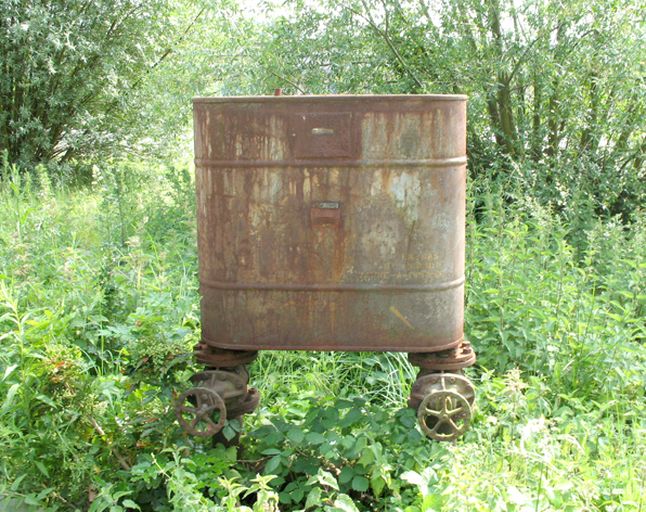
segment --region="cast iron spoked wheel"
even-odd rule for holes
[[[224,426],[226,419],[226,407],[222,398],[217,392],[205,387],[195,387],[181,394],[177,402],[175,409],[177,419],[183,429],[189,434],[201,437],[210,437],[218,433]]]
[[[440,390],[431,392],[421,402],[418,409],[418,421],[423,432],[429,437],[438,441],[451,441],[456,439],[468,429],[471,420],[472,412],[471,405],[465,397],[453,390]]]

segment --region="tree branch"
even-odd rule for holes
[[[381,37],[404,70],[411,78],[420,89],[423,89],[423,83],[418,78],[409,65],[403,58],[391,39],[388,33],[380,28],[369,13],[369,8],[366,4],[365,0],[361,0],[365,10],[367,11],[367,15],[363,15],[363,14],[350,7],[348,9],[353,13],[366,21],[377,35]],[[386,11],[386,20],[387,18],[387,9]]]

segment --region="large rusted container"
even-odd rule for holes
[[[472,355],[463,339],[466,153],[466,97],[459,95],[393,95],[385,96],[301,96],[198,98],[194,100],[195,151],[200,285],[202,297],[202,352],[226,353],[222,349],[238,351],[283,350],[403,351],[422,354],[414,363],[430,370],[461,368]],[[442,352],[440,359],[428,354]]]
[[[463,337],[465,185],[466,165],[465,131],[465,96],[424,96],[295,96],[195,99],[194,106],[198,233],[203,341],[215,347],[240,350],[282,349],[432,352],[457,346]]]

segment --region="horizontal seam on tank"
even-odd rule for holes
[[[364,344],[349,346],[343,343],[335,344],[331,344],[311,342],[302,343],[302,342],[257,341],[237,343],[222,343],[213,341],[202,336],[202,341],[211,347],[229,350],[237,350],[241,351],[256,350],[324,351],[364,352],[404,352],[420,354],[431,353],[447,350],[457,347],[464,339],[464,335],[454,341],[439,344],[407,345],[394,346],[390,345],[384,346],[379,346],[375,344],[362,345]]]
[[[451,281],[434,284],[382,284],[360,283],[314,283],[310,284],[300,283],[257,283],[229,282],[209,280],[201,280],[200,284],[204,287],[213,289],[226,290],[264,290],[287,291],[345,292],[350,291],[364,292],[379,291],[420,292],[431,292],[447,290],[459,287],[465,283],[465,276],[459,278]]]
[[[466,165],[467,161],[466,157],[450,157],[452,158],[436,159],[398,160],[368,160],[336,159],[309,159],[287,160],[228,160],[206,159],[195,159],[194,163],[198,167],[233,168],[300,167],[363,167],[367,168],[396,167],[454,167]]]

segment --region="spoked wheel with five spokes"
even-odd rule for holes
[[[470,403],[464,396],[453,390],[445,389],[443,390],[433,391],[424,398],[418,408],[418,422],[423,432],[432,439],[440,441],[451,441],[456,439],[464,433],[468,428],[471,420],[472,410]]]
[[[184,430],[189,434],[201,437],[210,437],[218,433],[224,426],[226,419],[226,408],[225,403],[221,396],[213,390],[205,387],[195,387],[181,394],[175,407],[175,411],[178,421]]]

